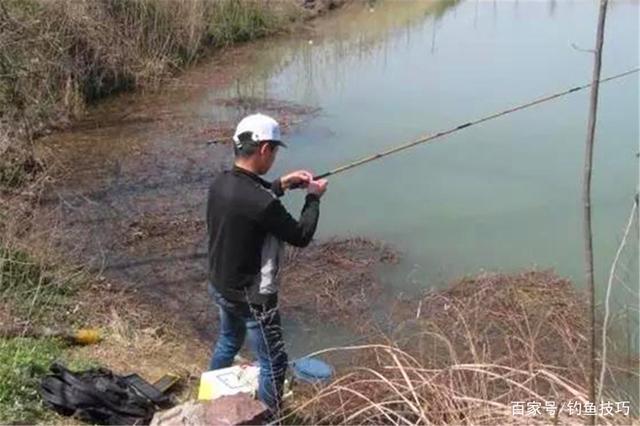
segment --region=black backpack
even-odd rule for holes
[[[40,394],[47,405],[60,414],[67,416],[75,415],[82,420],[90,423],[108,425],[133,425],[148,424],[155,413],[165,401],[159,400],[154,401],[142,393],[129,378],[133,376],[121,377],[105,369],[93,369],[81,372],[72,372],[59,364],[55,363],[50,367],[51,373],[43,378],[40,385]]]

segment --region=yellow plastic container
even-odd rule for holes
[[[72,341],[77,344],[86,345],[97,343],[101,340],[101,336],[99,330],[95,329],[79,329],[74,333],[70,336]]]

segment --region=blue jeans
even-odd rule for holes
[[[282,334],[281,321],[277,306],[271,307],[232,301],[225,298],[209,284],[209,293],[219,307],[220,317],[220,330],[218,339],[213,350],[213,355],[209,366],[210,370],[228,367],[232,365],[235,356],[241,348],[246,335],[251,349],[259,361],[260,370],[258,394],[258,398],[268,406],[273,413],[277,413],[280,408],[283,386],[288,359],[285,350]]]

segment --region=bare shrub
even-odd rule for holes
[[[396,333],[382,343],[329,349],[333,356],[350,356],[349,364],[360,366],[347,369],[329,386],[299,398],[289,416],[321,424],[512,424],[516,423],[543,424],[580,421],[579,417],[569,415],[567,409],[560,411],[562,404],[572,402],[588,403],[588,378],[586,374],[589,324],[586,301],[568,280],[559,278],[550,272],[531,271],[513,275],[485,274],[458,282],[447,291],[430,293],[398,314],[406,319]],[[516,401],[545,403],[552,400],[558,409],[554,412],[540,408],[540,415],[533,417],[518,417],[512,415],[512,403]],[[598,420],[604,424],[628,421],[628,418],[602,417]],[[604,399],[613,400],[621,395],[605,394]]]

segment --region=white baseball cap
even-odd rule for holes
[[[239,122],[233,137],[234,142],[237,148],[242,148],[243,143],[247,142],[246,136],[251,138],[249,139],[255,143],[266,141],[282,146],[287,147],[281,140],[281,134],[279,124],[272,118],[263,114],[259,113],[247,116]]]

